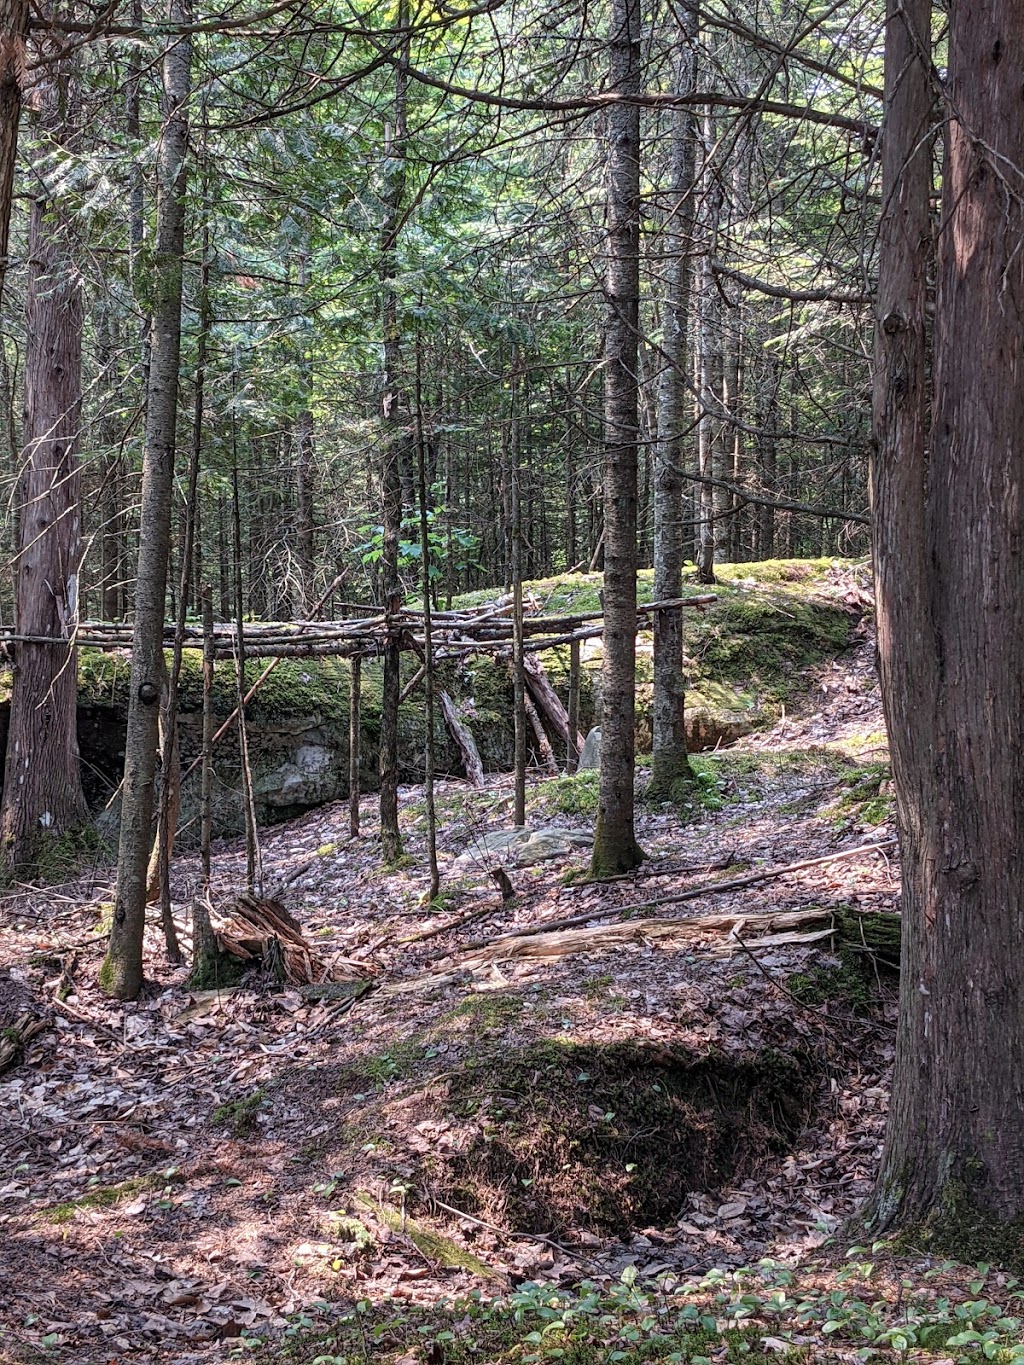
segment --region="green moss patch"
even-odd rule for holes
[[[211,1121],[215,1124],[227,1127],[235,1137],[250,1136],[256,1129],[256,1115],[265,1098],[265,1091],[261,1088],[236,1100],[225,1103],[214,1110]]]
[[[359,1202],[372,1213],[376,1219],[394,1232],[398,1232],[409,1238],[420,1253],[430,1262],[448,1268],[458,1268],[467,1270],[483,1279],[500,1280],[499,1276],[485,1263],[436,1229],[428,1226],[422,1219],[414,1219],[401,1211],[382,1204],[366,1194],[358,1195]]]
[[[180,1177],[173,1172],[168,1171],[128,1179],[116,1185],[96,1188],[72,1200],[65,1201],[41,1210],[38,1216],[41,1220],[57,1225],[70,1222],[79,1210],[103,1210],[113,1208],[124,1201],[145,1191],[161,1188]]]
[[[930,1256],[946,1257],[968,1264],[981,1264],[986,1273],[989,1265],[995,1264],[1018,1276],[1024,1275],[1024,1216],[1003,1222],[985,1208],[972,1187],[974,1172],[968,1172],[965,1179],[949,1181],[943,1191],[940,1210],[926,1222],[903,1229],[889,1245],[897,1253],[911,1254],[924,1252]]]
[[[844,774],[844,790],[838,799],[825,813],[841,824],[854,823],[875,826],[886,822],[892,816],[893,806],[890,765],[884,761],[859,765],[851,765]]]
[[[687,624],[686,646],[693,663],[693,686],[698,692],[708,679],[717,683],[742,684],[745,690],[759,692],[761,700],[778,701],[785,699],[807,681],[800,675],[842,652],[849,640],[850,618],[843,609],[823,603],[757,595],[744,598],[726,598],[719,602],[703,623]]]
[[[595,771],[582,771],[572,775],[564,775],[534,787],[530,794],[530,813],[539,816],[561,815],[591,817],[597,814],[599,799],[599,773]]]

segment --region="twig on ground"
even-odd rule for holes
[[[548,1246],[576,1260],[585,1261],[585,1257],[578,1256],[574,1249],[566,1246],[547,1236],[506,1230],[447,1204],[428,1192],[428,1197],[432,1205],[452,1215],[504,1237],[517,1240],[527,1240]]]
[[[496,912],[502,908],[501,903],[489,900],[474,903],[461,914],[446,922],[415,934],[397,939],[396,944],[407,945],[419,943],[441,934],[461,928],[466,924],[487,914]]]

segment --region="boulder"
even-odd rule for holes
[[[600,771],[600,763],[601,727],[597,726],[589,730],[577,765],[579,771]]]
[[[585,831],[548,827],[532,830],[527,827],[518,827],[511,830],[494,831],[475,839],[469,848],[456,859],[455,870],[464,870],[474,866],[513,865],[521,868],[556,859],[568,857],[592,846],[592,836]]]

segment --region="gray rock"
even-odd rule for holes
[[[318,744],[302,744],[295,749],[293,759],[261,775],[256,785],[256,792],[270,807],[313,806],[332,799],[336,793],[335,756],[330,749]]]
[[[597,726],[591,729],[587,735],[578,761],[578,771],[600,771],[600,763],[601,727]]]
[[[546,861],[566,857],[592,846],[592,836],[584,831],[547,827],[534,830],[522,827],[509,830],[495,831],[478,838],[455,862],[455,869],[466,869],[473,866],[514,865],[518,867],[527,867]]]

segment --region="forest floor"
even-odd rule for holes
[[[49,1023],[0,1081],[0,1362],[222,1361],[393,1362],[805,1361],[1011,1359],[1024,1335],[1012,1310],[1018,1282],[996,1268],[953,1266],[917,1248],[857,1247],[855,1212],[870,1191],[882,1140],[895,1017],[895,980],[868,954],[834,956],[829,913],[895,909],[899,875],[890,836],[886,746],[868,636],[823,670],[801,707],[770,730],[699,761],[700,793],[689,815],[640,803],[637,830],[649,858],[634,876],[597,886],[566,874],[586,866],[586,852],[511,871],[516,900],[503,904],[490,878],[485,836],[511,826],[512,788],[504,777],[475,792],[459,781],[437,784],[443,903],[425,907],[423,790],[402,790],[406,866],[382,873],[372,799],[363,803],[364,837],[351,841],[340,805],[262,832],[263,868],[319,953],[361,964],[371,988],[359,998],[314,1000],[257,980],[219,991],[188,991],[185,970],[167,965],[156,925],[147,934],[147,994],[126,1007],[104,999],[95,985],[113,893],[109,868],[60,889],[21,888],[0,900],[0,1031],[27,1009],[45,1009]],[[596,803],[595,777],[533,781],[530,825],[588,832]],[[244,885],[245,848],[228,843],[216,850],[214,895],[227,899]],[[854,855],[749,885],[716,889],[763,869],[855,849]],[[195,859],[176,858],[174,898],[184,909],[200,880]],[[496,937],[588,914],[598,923],[492,944]],[[710,889],[686,903],[648,904],[707,883]],[[808,913],[773,927],[759,916]]]

